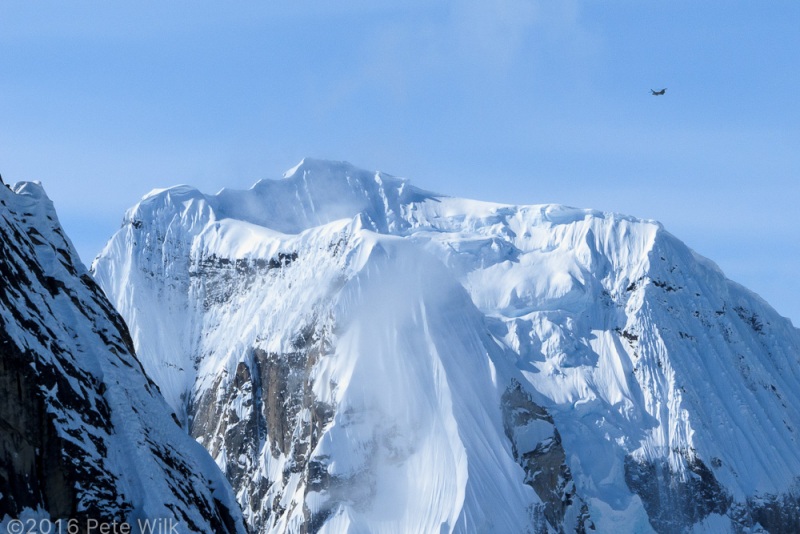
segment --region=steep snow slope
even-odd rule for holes
[[[128,522],[137,528],[141,519],[174,518],[179,532],[245,532],[241,514],[229,485],[206,452],[182,431],[154,383],[148,379],[135,356],[127,329],[79,260],[68,238],[63,234],[52,205],[39,184],[22,183],[11,188],[0,186],[0,397],[0,526],[18,517],[43,517]]]
[[[509,206],[444,197],[413,188],[406,181],[339,163],[305,160],[278,181],[260,181],[251,190],[204,195],[186,186],[152,192],[132,209],[93,267],[95,277],[129,323],[141,361],[192,433],[226,471],[253,526],[259,530],[474,531],[618,530],[627,532],[800,530],[798,427],[800,423],[800,332],[756,296],[730,281],[709,261],[698,257],[656,223],[606,213],[555,206]]]

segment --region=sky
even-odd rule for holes
[[[256,2],[185,1],[0,1],[0,172],[6,182],[40,180],[54,202],[62,223],[87,265],[119,226],[124,212],[151,189],[186,183],[212,194],[223,187],[248,188],[259,179],[279,177],[304,157],[328,158],[408,178],[418,187],[454,196],[517,204],[557,203],[623,213],[658,221],[697,252],[715,261],[730,278],[755,291],[800,327],[800,238],[796,227],[800,197],[800,68],[800,1],[767,1],[460,0]],[[666,88],[665,96],[653,97],[649,90]]]

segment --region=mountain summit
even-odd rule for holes
[[[414,188],[405,180],[335,162],[305,160],[278,180],[262,180],[246,191],[226,190],[210,196],[184,186],[154,191],[127,212],[123,225],[94,262],[92,274],[126,320],[142,364],[193,436],[204,445],[230,479],[251,528],[259,532],[688,532],[800,532],[800,332],[755,294],[728,280],[712,262],[696,254],[655,222],[603,212],[552,205],[512,206],[446,197]]]

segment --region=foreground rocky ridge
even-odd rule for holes
[[[226,191],[210,197],[186,186],[153,192],[128,212],[123,226],[96,261],[92,273],[129,323],[140,358],[186,426],[229,476],[251,526],[258,531],[454,531],[789,532],[799,529],[797,478],[800,472],[796,430],[800,424],[800,333],[758,297],[726,279],[712,263],[696,255],[656,223],[605,213],[554,206],[509,206],[448,198],[412,188],[406,181],[336,163],[306,160],[279,181],[261,181],[248,191]]]
[[[16,518],[72,519],[84,530],[90,520],[108,524],[128,522],[137,532],[140,520],[171,519],[179,532],[245,532],[241,514],[229,486],[207,454],[181,430],[155,384],[148,379],[135,355],[127,327],[83,266],[59,224],[51,202],[37,183],[23,183],[10,188],[0,184],[0,411],[0,525]]]

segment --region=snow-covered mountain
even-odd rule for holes
[[[170,408],[136,359],[128,330],[87,271],[60,226],[52,204],[38,183],[20,183],[11,188],[0,183],[0,396],[0,526],[10,532],[30,531],[33,518],[65,519],[65,523],[36,523],[37,533],[53,529],[88,531],[86,527],[127,523],[136,531],[155,527],[178,532],[246,532],[241,512],[227,481],[207,453],[182,430]],[[27,521],[22,525],[9,523],[15,518]]]
[[[123,225],[93,264],[93,275],[128,323],[141,362],[192,435],[205,446],[230,479],[250,526],[258,532],[800,532],[800,332],[756,295],[728,280],[712,262],[695,254],[655,222],[557,205],[513,206],[451,198],[416,189],[404,180],[334,162],[305,160],[279,180],[258,181],[250,190],[205,195],[187,185],[152,192],[127,212]]]

